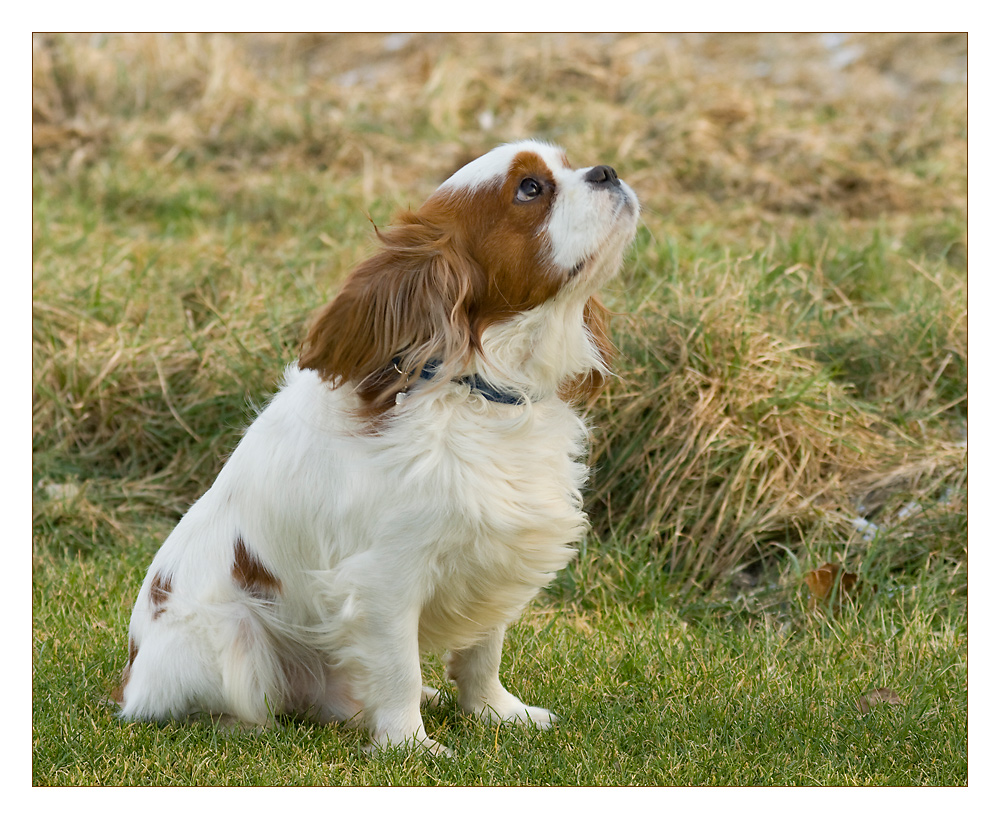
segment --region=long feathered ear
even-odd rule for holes
[[[596,296],[591,296],[586,303],[584,309],[584,323],[598,353],[602,366],[592,369],[573,381],[562,386],[558,393],[565,400],[583,402],[589,406],[593,403],[606,385],[610,365],[616,349],[610,339],[609,328],[609,321],[611,313]]]
[[[365,412],[377,415],[392,406],[395,398],[429,361],[440,361],[443,373],[458,371],[471,354],[472,344],[469,308],[482,275],[464,253],[457,251],[449,234],[415,213],[402,214],[399,224],[378,234],[384,247],[377,255],[358,266],[349,276],[339,294],[320,312],[306,337],[298,366],[316,371],[335,386],[347,381],[355,384]]]

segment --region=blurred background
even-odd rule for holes
[[[574,165],[612,164],[639,194],[645,211],[639,238],[605,300],[616,311],[617,379],[591,410],[594,476],[587,501],[594,527],[578,563],[552,592],[579,599],[608,587],[650,592],[649,578],[678,591],[753,596],[830,559],[888,578],[929,572],[963,595],[966,581],[967,245],[967,37],[963,34],[548,34],[544,35],[376,34],[36,34],[33,39],[33,513],[36,549],[90,553],[114,545],[147,557],[186,506],[208,486],[250,415],[246,405],[264,401],[295,354],[310,314],[335,293],[341,278],[373,248],[373,230],[400,208],[418,205],[453,170],[499,143],[532,136],[562,144]]]

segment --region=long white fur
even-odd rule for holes
[[[585,480],[585,428],[575,411],[555,393],[561,381],[603,364],[582,320],[585,301],[614,272],[635,229],[638,205],[630,190],[626,204],[583,183],[583,172],[566,170],[556,149],[535,142],[502,147],[457,173],[446,185],[474,187],[505,171],[518,150],[537,150],[555,172],[561,198],[547,237],[556,256],[591,259],[584,271],[548,302],[489,329],[476,367],[491,381],[523,390],[532,399],[520,406],[491,403],[461,382],[420,382],[406,393],[375,435],[361,430],[352,384],[332,388],[313,371],[289,367],[282,387],[247,431],[213,485],[180,521],[152,562],[131,617],[130,637],[138,649],[122,694],[124,718],[159,720],[203,712],[228,715],[249,724],[266,724],[278,712],[300,712],[324,721],[357,721],[370,731],[375,747],[416,743],[438,752],[447,750],[426,736],[419,704],[436,693],[421,686],[420,652],[450,650],[449,675],[457,684],[459,707],[486,719],[550,726],[553,713],[526,705],[502,686],[498,675],[504,629],[569,560],[585,526],[580,490]],[[233,551],[237,537],[282,585],[276,601],[254,598],[232,581]],[[156,606],[150,593],[156,576],[171,578],[168,598]]]

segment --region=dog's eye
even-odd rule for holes
[[[527,202],[539,196],[543,191],[542,185],[535,178],[527,177],[520,182],[516,195],[517,202]]]

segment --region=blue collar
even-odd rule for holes
[[[490,402],[511,405],[522,405],[526,402],[523,393],[504,390],[492,385],[478,374],[474,374],[454,379],[457,383],[467,384],[471,391],[480,395]],[[440,360],[431,360],[426,363],[418,376],[424,380],[429,380],[435,377],[442,363]],[[399,371],[400,359],[394,357],[393,365]]]

